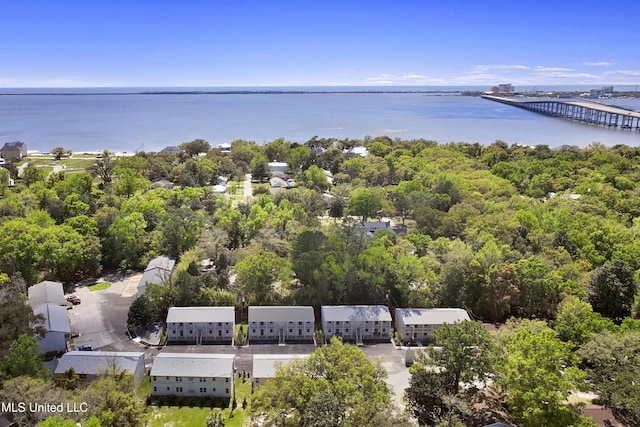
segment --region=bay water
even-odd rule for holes
[[[30,150],[48,151],[58,146],[77,152],[92,152],[107,149],[120,152],[155,151],[198,138],[206,139],[214,147],[240,138],[262,144],[281,137],[288,141],[303,143],[313,137],[362,139],[366,136],[386,135],[392,138],[413,139],[422,138],[440,143],[459,142],[490,144],[497,140],[528,145],[546,144],[553,148],[563,145],[586,146],[596,141],[609,146],[620,144],[635,146],[640,145],[640,132],[594,126],[546,116],[472,96],[461,95],[461,91],[479,88],[446,88],[442,89],[408,88],[281,88],[196,89],[85,88],[81,89],[0,89],[0,143],[18,140],[25,142]],[[607,100],[612,104],[640,110],[640,98]]]

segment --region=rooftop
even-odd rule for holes
[[[253,377],[258,378],[274,378],[277,368],[286,365],[294,360],[301,359],[307,356],[302,354],[277,354],[271,355],[269,354],[253,355]]]
[[[48,332],[56,332],[71,333],[70,325],[66,307],[55,304],[42,304],[32,309],[35,315],[41,314],[45,316],[44,326]]]
[[[228,307],[173,307],[169,309],[166,322],[169,323],[173,323],[218,322],[235,322],[235,309],[232,305]]]
[[[176,353],[162,353],[155,357],[151,371],[151,376],[168,376],[203,377],[214,378],[233,377],[235,354],[198,354]]]
[[[120,369],[127,371],[131,374],[135,373],[136,369],[141,358],[142,358],[144,367],[144,352],[116,352],[94,351],[74,351],[65,353],[59,361],[54,374],[62,374],[72,367],[77,374],[97,375],[106,371],[111,367],[116,366]]]
[[[325,321],[392,321],[388,307],[381,305],[337,305],[335,306],[321,306],[322,318]]]
[[[64,292],[62,283],[50,281],[43,281],[28,288],[28,298],[30,305],[34,308],[40,305],[49,303],[62,305],[65,304]]]
[[[401,317],[405,324],[436,325],[440,325],[446,323],[450,324],[466,320],[470,320],[468,313],[464,309],[456,308],[434,308],[430,309],[414,308],[398,308],[395,310],[397,318]]]
[[[249,321],[311,321],[313,322],[315,318],[313,307],[309,306],[249,306],[248,311]]]

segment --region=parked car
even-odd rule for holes
[[[87,344],[83,344],[85,345],[81,345],[76,349],[79,351],[92,351],[92,346]]]
[[[80,298],[75,295],[71,295],[67,297],[66,300],[74,305],[82,304]]]

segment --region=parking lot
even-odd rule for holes
[[[136,299],[136,286],[142,274],[124,276],[117,274],[100,278],[100,282],[108,282],[112,284],[109,288],[99,291],[90,291],[87,286],[81,285],[77,286],[73,293],[81,299],[81,303],[68,310],[73,334],[78,336],[72,339],[75,349],[81,345],[91,345],[93,350],[114,351],[145,351],[145,364],[150,368],[156,355],[162,352],[191,353],[236,353],[235,365],[238,371],[252,372],[253,354],[309,354],[317,348],[312,344],[287,344],[283,346],[276,344],[253,344],[243,347],[234,347],[230,345],[215,345],[172,344],[160,348],[146,346],[130,339],[126,331],[129,305]],[[404,390],[408,386],[409,374],[405,364],[404,351],[398,349],[390,342],[360,346],[366,356],[374,361],[379,360],[382,366],[388,373],[387,381],[395,395],[396,403],[400,404]]]

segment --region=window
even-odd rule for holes
[[[306,332],[309,333],[310,333],[310,329],[306,329]]]
[[[206,378],[200,377],[199,380],[201,382],[206,382]]]
[[[171,379],[167,376],[166,379],[167,380]]]
[[[156,376],[153,376],[153,381],[156,381]]]
[[[273,329],[271,329],[270,328],[269,333],[273,333]]]
[[[225,393],[228,394],[229,394],[229,389],[227,389],[229,388],[225,389]]]
[[[302,325],[303,323],[304,322],[300,321],[299,320],[298,325]]]
[[[229,383],[227,382],[229,382],[229,378],[227,378],[229,377],[225,378],[225,382]]]
[[[222,330],[218,330],[218,335],[219,337],[222,336]]]
[[[180,321],[179,326],[184,326],[184,324],[185,323],[181,322]]]
[[[254,329],[252,329],[252,333],[254,333],[255,335],[256,331],[255,329]]]
[[[289,333],[293,333],[293,330],[291,329],[289,329]]]
[[[155,392],[157,392],[157,388],[155,385],[153,388],[154,393]]]
[[[265,324],[264,320],[263,322],[262,320],[260,323],[261,326]]]
[[[206,386],[205,388],[201,387],[200,389],[200,393],[206,393],[207,391]]]
[[[214,332],[211,330],[209,330],[209,334],[212,334]]]
[[[176,381],[178,382],[182,382],[182,377],[176,377]]]
[[[222,326],[222,323],[220,322],[219,321],[218,326]]]
[[[336,321],[335,324],[338,325],[340,324],[340,321]]]
[[[180,334],[178,334],[182,337],[184,335],[184,331],[182,330],[180,330]]]
[[[175,335],[176,334],[176,330],[172,330],[172,334]]]
[[[227,334],[229,334],[229,330],[225,330],[225,334],[229,335]]]
[[[183,388],[181,387],[176,387],[176,392],[177,392],[181,393],[183,390]]]
[[[190,329],[189,332],[189,334],[193,334],[193,330]]]
[[[166,388],[168,392],[170,389],[171,388],[167,386]]]

